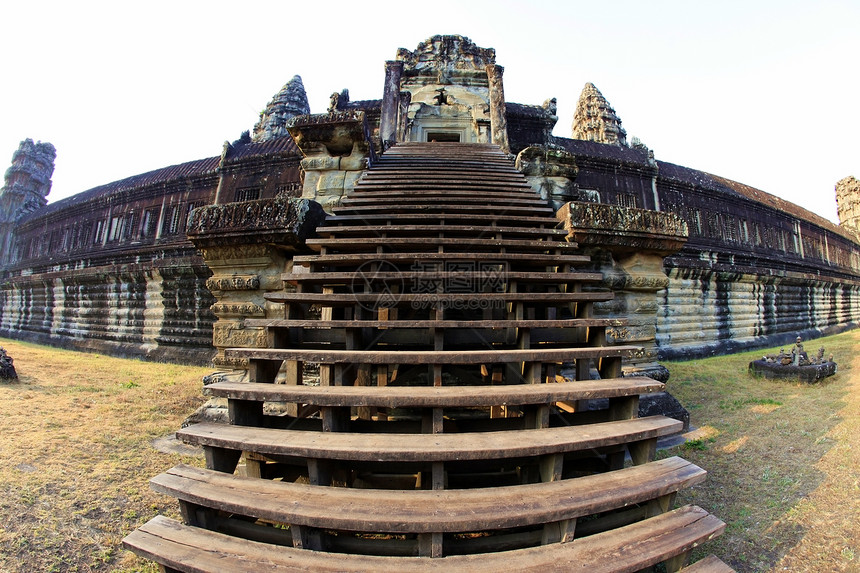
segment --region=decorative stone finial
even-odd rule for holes
[[[844,178],[837,183],[835,189],[836,195],[837,209],[840,225],[854,232],[860,232],[860,180],[852,176]]]
[[[267,105],[265,111],[261,113],[260,119],[254,127],[253,136],[253,142],[262,142],[288,135],[285,124],[288,119],[298,115],[306,115],[310,113],[310,108],[305,90],[300,75],[295,75],[274,97]]]
[[[626,132],[621,126],[621,120],[599,90],[591,83],[586,83],[580,96],[574,116],[572,127],[572,138],[626,147]]]

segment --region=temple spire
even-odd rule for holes
[[[579,98],[573,120],[572,129],[572,138],[626,147],[626,132],[621,126],[621,121],[606,99],[592,83],[586,83]]]
[[[298,115],[305,115],[311,113],[306,93],[300,75],[295,75],[274,97],[267,105],[265,111],[261,113],[260,118],[253,130],[253,142],[259,142],[266,141],[289,134],[285,127],[286,120]]]

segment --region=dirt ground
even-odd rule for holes
[[[156,451],[152,442],[169,435],[203,402],[201,378],[212,369],[149,363],[67,351],[0,339],[0,344],[14,358],[20,381],[0,384],[0,436],[0,555],[0,572],[158,571],[153,565],[122,549],[122,537],[157,514],[179,517],[176,501],[151,492],[147,480],[180,462],[203,465],[201,456]],[[860,330],[807,344],[810,349],[824,345],[840,365],[838,374],[822,383],[811,385],[755,379],[746,374],[746,364],[763,352],[668,364],[672,375],[668,388],[690,410],[695,431],[685,444],[659,453],[664,456],[679,454],[709,471],[707,482],[680,494],[678,503],[697,503],[728,523],[726,534],[697,550],[696,559],[712,552],[741,572],[809,572],[860,571],[860,354]]]

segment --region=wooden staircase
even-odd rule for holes
[[[703,481],[706,472],[678,457],[654,461],[657,439],[681,431],[681,422],[659,416],[638,419],[638,395],[660,391],[664,384],[645,377],[621,378],[621,360],[640,349],[606,345],[606,327],[621,325],[617,320],[593,318],[592,304],[612,299],[611,293],[583,288],[599,282],[600,274],[578,270],[588,261],[556,226],[554,214],[496,146],[413,142],[388,149],[308,244],[318,253],[294,258],[294,271],[284,275],[286,290],[266,296],[284,309],[283,319],[247,320],[248,325],[268,328],[269,349],[228,349],[227,356],[249,360],[250,383],[213,383],[206,391],[229,400],[230,424],[198,424],[178,432],[179,439],[205,448],[207,469],[179,466],[151,480],[156,490],[178,498],[184,523],[158,517],[124,539],[126,547],[161,564],[166,571],[428,571],[555,570],[638,571],[663,562],[670,572],[681,569],[691,548],[723,531],[725,524],[701,509],[689,506],[671,510],[676,491]],[[712,557],[699,571],[729,570]],[[307,378],[308,365],[319,365],[319,382]]]

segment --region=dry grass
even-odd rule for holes
[[[148,486],[148,479],[181,461],[200,465],[202,461],[156,452],[151,446],[152,440],[175,431],[183,419],[201,403],[201,377],[212,369],[149,363],[60,350],[1,339],[0,343],[14,360],[20,382],[0,384],[0,436],[0,571],[156,571],[155,567],[121,549],[120,538],[156,514],[177,515],[176,501],[153,493]]]
[[[200,465],[203,460],[156,452],[151,446],[152,439],[170,434],[202,402],[200,378],[210,369],[151,363],[64,351],[0,339],[15,361],[21,382],[0,385],[0,432],[5,438],[0,444],[0,571],[157,571],[154,566],[121,549],[120,538],[158,513],[178,517],[176,500],[152,493],[147,480],[180,461]],[[671,364],[670,390],[690,409],[696,430],[690,442],[660,455],[680,454],[710,471],[707,482],[680,495],[679,503],[697,503],[728,522],[726,534],[702,547],[698,556],[713,552],[740,571],[860,571],[860,357],[854,358],[860,339],[860,330],[808,344],[810,350],[824,344],[840,365],[839,375],[813,386],[751,378],[746,372],[747,363],[762,352]]]
[[[807,343],[808,350],[824,345],[840,366],[837,375],[815,385],[754,378],[747,374],[748,362],[763,355],[761,351],[696,361],[667,364],[671,372],[669,389],[691,412],[692,424],[699,427],[693,440],[664,455],[678,453],[709,471],[707,482],[679,495],[679,503],[697,503],[727,522],[726,534],[702,547],[697,556],[714,553],[741,572],[776,571],[807,572],[860,571],[860,366],[860,332],[856,331]]]

